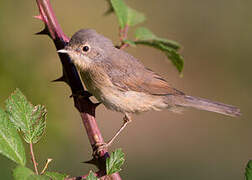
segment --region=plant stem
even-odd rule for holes
[[[129,27],[128,25],[124,25],[126,26],[124,28],[119,30],[119,37],[121,44],[119,47],[119,49],[123,49],[129,46],[130,45],[124,42],[126,39],[127,39]]]
[[[37,34],[44,34],[49,36],[53,41],[57,50],[64,48],[67,43],[68,43],[69,39],[63,32],[56,18],[50,3],[50,0],[36,0],[39,10],[40,14],[34,17],[43,21],[45,25],[45,29]],[[74,96],[74,102],[75,106],[79,111],[88,136],[89,140],[94,152],[95,152],[97,148],[96,145],[104,143],[101,133],[96,122],[95,115],[95,111],[97,104],[92,103],[88,97],[83,98],[83,97]],[[71,87],[72,94],[77,94],[84,91],[84,89],[77,70],[69,56],[65,54],[60,53],[59,55],[62,65],[63,69],[63,73],[62,77],[57,80],[62,81],[67,83]],[[97,166],[101,173],[99,175],[100,179],[104,179],[108,178],[112,180],[121,180],[119,173],[115,173],[111,175],[107,176],[103,170],[106,169],[105,165],[106,159],[109,155],[107,149],[104,149],[98,154],[93,155],[93,159],[88,162]]]
[[[44,173],[48,167],[49,163],[54,159],[49,158],[48,160],[47,158],[47,161],[43,169],[40,174],[43,175],[41,174],[45,174]]]
[[[33,150],[33,145],[30,141],[30,152],[32,161],[34,166],[35,172],[37,174],[38,174],[37,163],[35,159],[35,156]]]
[[[119,38],[121,42],[122,42],[127,39],[128,32],[129,26],[127,25],[126,24],[124,28],[119,30],[119,35],[120,33],[119,37],[120,36]]]

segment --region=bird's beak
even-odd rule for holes
[[[68,53],[69,51],[65,49],[61,49],[56,52],[60,53]]]

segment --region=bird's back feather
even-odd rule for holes
[[[166,81],[160,76],[154,72],[147,68],[138,60],[129,54],[119,49],[115,48],[105,60],[103,60],[102,64],[112,83],[123,91],[132,91],[141,92],[149,94],[161,96],[164,95],[182,95],[183,93],[170,86],[167,81]]]

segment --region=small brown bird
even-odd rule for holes
[[[179,111],[184,107],[192,107],[197,109],[215,112],[234,117],[240,115],[240,110],[233,106],[224,104],[201,98],[186,95],[182,92],[170,86],[164,79],[154,72],[147,68],[138,60],[126,52],[115,47],[114,46],[111,40],[99,34],[95,30],[89,29],[82,29],[75,33],[66,47],[58,52],[63,53],[67,53],[71,58],[78,69],[84,83],[87,89],[97,100],[101,102],[109,109],[123,113],[125,116],[123,125],[113,138],[111,139],[107,145],[110,145],[116,137],[131,120],[129,113],[137,113],[145,111],[167,109],[175,112]]]

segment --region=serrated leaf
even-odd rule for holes
[[[126,25],[129,26],[133,26],[137,24],[141,23],[146,20],[144,14],[139,12],[132,8],[131,8],[125,4],[123,0],[110,0],[111,4],[117,17],[119,22],[119,24],[122,30]]]
[[[125,160],[124,158],[124,154],[121,149],[116,149],[115,152],[112,152],[109,158],[106,159],[106,171],[107,175],[109,175],[120,171],[121,169],[121,167]]]
[[[27,164],[26,163],[26,161],[25,150],[22,141],[15,127],[11,121],[9,119],[6,112],[4,112],[1,108],[0,111],[0,153],[18,164],[23,165]]]
[[[111,0],[111,3],[115,13],[118,19],[120,27],[123,28],[126,26],[127,20],[128,9],[126,5],[123,1],[124,0]]]
[[[42,136],[45,130],[46,124],[46,116],[47,112],[44,106],[40,105],[38,105],[34,107],[31,121],[32,123],[32,129],[33,129],[31,138],[33,143],[37,143]]]
[[[26,98],[18,88],[6,101],[6,106],[10,119],[18,129],[22,131],[24,135],[24,140],[28,143],[36,143],[41,137],[45,129],[46,123],[45,121],[46,117],[46,111],[45,107],[40,105],[34,106],[30,103],[28,102]]]
[[[163,51],[168,58],[178,70],[181,73],[183,69],[184,64],[184,60],[182,56],[177,52],[180,47],[179,44],[173,41],[158,37],[148,29],[143,27],[136,29],[135,35],[136,39],[135,44],[140,44],[150,46],[160,50]]]
[[[33,175],[34,173],[32,170],[23,166],[17,166],[13,171],[13,176],[15,180],[28,180],[29,176]]]
[[[59,173],[57,172],[48,172],[48,171],[44,173],[44,175],[50,177],[51,179],[52,180],[63,180],[69,175]]]
[[[139,41],[153,41],[154,43],[158,43],[162,44],[166,46],[174,49],[177,50],[181,47],[180,46],[177,42],[163,38],[158,37],[152,32],[148,29],[144,27],[140,27],[138,28],[137,28],[135,32],[135,36],[138,42]]]
[[[26,167],[22,166],[18,166],[13,170],[13,174],[14,180],[50,180],[50,177],[43,175],[39,175],[35,174],[32,170]]]
[[[98,180],[98,179],[93,172],[94,171],[90,171],[86,179],[87,180]]]
[[[19,89],[18,89],[13,93],[12,93],[10,97],[6,100],[6,104],[7,112],[9,113],[10,119],[14,124],[17,128],[23,131],[30,131],[29,128],[29,123],[28,121],[30,118],[33,107],[27,100],[25,96],[23,95]]]
[[[249,162],[247,164],[245,172],[245,179],[248,180],[252,180],[252,160],[249,160]]]
[[[144,22],[146,18],[145,18],[144,14],[137,11],[136,10],[129,7],[128,6],[127,13],[127,23],[125,23],[129,26],[133,26],[138,24]]]

